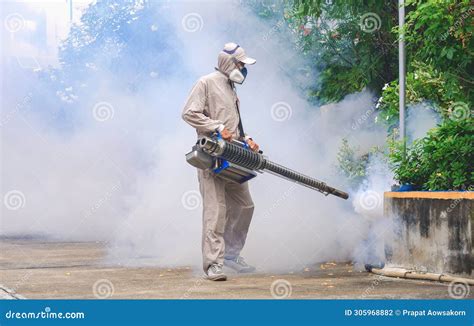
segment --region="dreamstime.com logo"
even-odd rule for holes
[[[371,12],[369,12],[361,16],[359,23],[361,30],[367,33],[372,33],[380,29],[381,25],[381,19],[379,15],[375,13]]]
[[[451,213],[458,205],[462,200],[461,198],[457,198],[459,199],[452,200],[451,203],[448,208],[444,211],[441,213]],[[474,185],[472,185],[466,190],[469,191],[474,191]]]
[[[115,111],[111,103],[103,101],[102,101],[95,104],[92,111],[93,116],[96,121],[103,122],[112,119],[114,116]]]
[[[8,319],[85,319],[85,312],[53,312],[50,307],[44,307],[44,311],[34,312],[15,312],[10,310],[5,313],[5,318]]]
[[[182,195],[181,202],[183,206],[186,210],[192,210],[196,209],[202,205],[202,198],[200,192],[196,190],[191,190],[187,191]]]
[[[270,291],[273,298],[278,299],[284,299],[290,297],[292,293],[292,287],[290,282],[284,279],[277,279],[271,284]]]
[[[201,15],[197,13],[188,13],[183,17],[181,22],[182,24],[183,29],[187,32],[191,32],[192,33],[196,32],[201,31],[204,25],[204,23],[203,19]]]
[[[4,204],[7,209],[12,210],[18,210],[24,207],[26,202],[26,199],[24,193],[18,190],[12,190],[7,192],[4,196]]]
[[[25,24],[25,20],[21,14],[17,13],[11,13],[6,17],[4,21],[4,25],[7,31],[14,33],[21,31],[24,28]]]
[[[101,299],[106,299],[113,296],[114,292],[114,286],[112,282],[110,280],[106,279],[99,279],[94,283],[93,288],[93,293],[96,298]]]
[[[372,210],[376,209],[382,205],[382,196],[378,193],[374,191],[370,190],[368,190],[361,194],[358,199],[360,206],[365,210]]]
[[[281,101],[273,104],[271,108],[271,116],[274,121],[281,122],[285,121],[290,119],[292,115],[292,107],[287,102]]]
[[[471,116],[471,112],[469,107],[467,103],[461,102],[454,102],[449,109],[449,118],[454,121],[458,121],[465,120],[469,119]]]
[[[459,280],[454,280],[449,284],[448,289],[449,296],[454,299],[463,299],[469,296],[470,292],[470,286],[467,282]]]
[[[273,25],[271,29],[264,34],[262,38],[265,42],[269,40],[274,34],[278,33],[281,27],[284,26],[284,20],[282,19],[277,22],[277,23]]]

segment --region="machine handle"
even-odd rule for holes
[[[250,150],[249,146],[248,145],[246,142],[247,141],[240,142],[242,141],[234,140],[233,138],[232,142],[239,144],[244,147]],[[261,150],[258,151],[259,154],[263,154],[263,151]]]
[[[245,141],[241,141],[234,139],[233,138],[231,142],[241,146],[250,150],[246,142]],[[221,133],[217,131],[216,133],[216,137],[219,139],[222,139]],[[263,154],[263,151],[261,150],[258,151],[259,154]]]

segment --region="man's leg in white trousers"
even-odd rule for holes
[[[254,209],[254,204],[250,194],[248,182],[241,184],[227,183],[225,189],[226,216],[227,218],[224,235],[225,245],[225,258],[232,260],[239,256],[241,251],[244,246],[252,217]]]
[[[198,170],[198,177],[200,186],[200,190],[203,202],[203,218],[202,241],[203,269],[206,274],[209,266],[215,263],[223,264],[225,248],[224,235],[226,220],[225,186],[226,182],[209,171]]]

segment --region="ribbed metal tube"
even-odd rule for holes
[[[264,170],[265,170],[306,186],[315,190],[317,190],[325,194],[332,194],[339,197],[346,199],[348,198],[348,194],[329,186],[325,183],[316,179],[303,174],[268,160],[265,160],[265,165]]]
[[[218,140],[206,137],[202,137],[198,142],[198,144],[203,150],[209,154],[222,158],[230,162],[245,168],[252,170],[261,170],[264,163],[264,159],[262,155],[251,151],[242,147],[242,146],[221,140]]]
[[[198,141],[198,145],[206,152],[211,155],[216,156],[235,164],[248,169],[256,171],[267,171],[290,180],[326,194],[331,194],[346,199],[348,198],[348,194],[329,186],[323,182],[268,160],[261,154],[253,152],[238,145],[226,141],[213,139],[208,137],[203,137]]]
[[[230,143],[226,143],[221,157],[233,163],[251,170],[261,170],[263,164],[265,160],[262,155],[258,154],[234,144]]]
[[[282,176],[300,183],[316,188],[323,190],[328,186],[323,182],[310,177],[295,171],[273,162],[266,160],[265,169]]]

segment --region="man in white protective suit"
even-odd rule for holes
[[[224,281],[228,278],[223,271],[223,265],[227,266],[240,273],[253,272],[255,268],[247,264],[240,254],[245,243],[254,209],[254,205],[249,190],[248,181],[240,184],[227,181],[212,171],[198,169],[198,177],[203,203],[203,218],[202,241],[203,268],[209,280]],[[218,131],[224,140],[230,141],[234,139],[245,141],[252,150],[258,152],[259,146],[244,131],[240,117],[239,102],[236,92],[235,85],[244,83],[247,72],[245,65],[254,65],[256,60],[247,56],[243,48],[234,43],[227,43],[218,55],[218,66],[214,72],[200,78],[194,86],[187,100],[182,113],[182,118],[189,124],[196,129],[198,136],[209,136]]]

